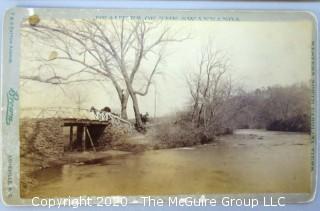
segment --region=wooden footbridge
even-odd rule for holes
[[[80,119],[66,118],[68,119],[63,119],[63,126],[65,127],[69,127],[69,148],[71,152],[74,148],[77,149],[82,149],[82,151],[86,151],[86,148],[90,147],[91,148],[95,151],[96,151],[96,146],[98,145],[98,141],[101,136],[102,136],[104,131],[107,126],[111,125],[110,121],[100,121],[96,120]],[[74,132],[76,132],[76,135],[74,139],[74,136]]]
[[[21,109],[21,117],[36,118],[42,119],[43,118],[56,118],[63,122],[62,125],[64,127],[69,127],[68,131],[69,143],[69,148],[71,151],[76,149],[79,150],[86,151],[86,149],[90,148],[96,151],[96,147],[99,146],[99,140],[103,135],[106,128],[110,126],[123,127],[129,129],[133,128],[130,122],[110,112],[100,111],[96,110],[92,113],[92,109],[84,109],[65,107],[55,107],[43,108],[33,107],[31,108],[25,108]]]

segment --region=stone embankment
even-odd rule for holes
[[[33,172],[40,169],[59,164],[60,160],[63,155],[64,151],[64,144],[63,135],[62,120],[55,118],[49,118],[47,119],[20,119],[20,163],[21,189],[22,193],[25,189],[28,189],[27,185],[33,185],[34,182],[29,175]]]

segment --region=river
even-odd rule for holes
[[[33,176],[39,183],[29,192],[28,197],[38,196],[45,197],[55,197],[89,195],[155,195],[188,194],[229,193],[295,193],[310,192],[310,184],[311,152],[310,135],[302,133],[278,132],[273,132],[261,130],[237,130],[234,134],[221,137],[219,142],[195,147],[147,151],[140,153],[126,155],[112,159],[104,160],[99,163],[87,165],[67,165],[57,168],[50,168],[39,171]]]

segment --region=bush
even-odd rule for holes
[[[184,147],[197,145],[201,144],[205,144],[214,141],[214,137],[209,137],[205,134],[199,129],[194,127],[190,122],[178,121],[179,122],[171,123],[167,123],[159,124],[155,130],[155,133],[156,139],[160,140],[160,144],[156,145],[153,149]]]
[[[292,117],[285,120],[281,119],[272,121],[271,123],[267,125],[267,130],[277,131],[281,131],[300,132],[310,132],[310,118],[306,115],[299,115]]]

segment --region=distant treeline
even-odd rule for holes
[[[202,50],[199,64],[195,70],[186,77],[190,95],[190,108],[185,114],[180,117],[183,123],[191,123],[192,127],[209,137],[230,133],[235,129],[240,128],[261,128],[271,130],[309,132],[310,130],[311,85],[304,83],[282,86],[272,86],[251,91],[246,91],[236,86],[231,79],[229,72],[230,68],[230,59],[219,51],[213,48],[209,45]]]
[[[311,87],[305,84],[296,84],[288,86],[275,86],[254,90],[256,91],[248,92],[241,91],[229,99],[229,101],[232,106],[231,110],[237,111],[232,119],[232,128],[264,128],[268,130],[301,132],[310,132],[311,95]]]
[[[232,90],[228,90],[228,95],[224,94],[226,89],[220,89],[218,93],[223,93],[214,95],[208,99],[200,99],[190,107],[189,115],[186,115],[196,128],[203,128],[204,133],[209,136],[230,133],[235,129],[264,129],[277,131],[310,132],[311,90],[310,86],[304,83],[285,86],[274,86],[257,89],[253,91],[245,91],[241,89]],[[183,119],[188,121],[188,118]]]
[[[311,89],[309,85],[303,83],[286,86],[274,86],[257,89],[253,91],[245,91],[242,89],[233,87],[229,80],[221,80],[219,84],[216,76],[214,83],[203,83],[208,81],[199,77],[194,80],[189,80],[189,86],[191,95],[190,106],[187,110],[180,112],[169,121],[167,123],[158,125],[156,131],[157,139],[161,140],[161,144],[156,148],[161,148],[188,146],[199,144],[203,144],[217,140],[216,137],[222,135],[231,134],[236,129],[264,129],[276,131],[310,132],[311,96]]]

